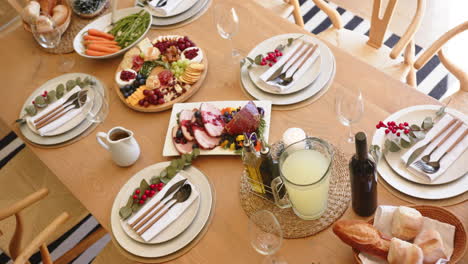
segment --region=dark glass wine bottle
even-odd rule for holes
[[[369,216],[373,214],[377,207],[377,184],[376,165],[372,160],[368,153],[366,135],[362,132],[358,132],[355,136],[355,141],[356,153],[352,158],[349,164],[352,196],[352,206],[355,213],[361,216]]]

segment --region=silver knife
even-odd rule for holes
[[[289,61],[287,61],[277,69],[266,81],[267,82],[271,81],[275,79],[279,76],[290,67],[294,64],[294,62],[290,64],[290,65],[288,68],[284,69],[284,66],[288,64]],[[299,49],[295,51],[301,51],[305,43],[303,41],[302,44],[297,48]],[[299,59],[300,55],[302,55],[303,51],[296,59],[296,60]],[[296,55],[294,54],[292,54],[290,58],[290,59]]]
[[[407,167],[412,164],[414,160],[419,157],[430,144],[442,134],[458,120],[457,118],[453,118],[450,122],[443,127],[433,138],[423,145],[415,150],[413,152],[409,157],[405,165]]]
[[[179,189],[187,180],[188,179],[184,179],[177,182],[170,187],[161,199],[157,202],[150,208],[133,222],[133,223],[129,226],[133,228],[134,227],[153,210],[159,205],[161,201],[162,201],[170,195]]]

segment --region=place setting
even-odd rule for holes
[[[416,198],[447,205],[466,200],[468,182],[466,162],[468,161],[468,135],[468,117],[454,109],[433,105],[419,105],[403,109],[391,115],[385,120],[381,121],[376,125],[377,129],[374,135],[372,144],[378,147],[376,153],[383,153],[377,168],[380,175],[386,183],[403,194]]]
[[[151,13],[152,17],[152,28],[173,28],[182,26],[195,20],[208,10],[212,0],[135,0],[135,6],[143,7]]]
[[[26,100],[21,109],[18,120],[16,122],[23,137],[31,143],[37,146],[48,147],[57,147],[74,142],[91,131],[106,118],[108,111],[108,99],[105,87],[98,79],[93,76],[82,73],[70,73],[59,76],[48,81],[35,90]]]
[[[261,100],[270,100],[275,107],[288,107],[301,105],[298,103],[312,102],[318,98],[327,91],[335,73],[335,59],[330,49],[322,42],[316,38],[308,35],[296,34],[283,34],[268,39],[262,42],[252,49],[242,61],[241,65],[241,85],[245,92],[252,97]]]

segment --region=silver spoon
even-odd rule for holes
[[[459,142],[460,143],[468,134],[468,129],[465,129],[464,133],[460,136],[458,138],[444,153],[437,161],[434,161],[424,162],[421,160],[415,163],[415,166],[419,167],[421,169],[425,172],[429,174],[432,174],[437,172],[440,168],[440,161],[444,158],[446,154],[453,150]]]
[[[430,153],[422,157],[422,160],[427,163],[430,162],[431,159],[430,158],[433,153],[456,131],[463,123],[463,122],[457,120],[457,122],[453,128],[451,130],[436,146]],[[455,120],[457,119],[452,119]]]

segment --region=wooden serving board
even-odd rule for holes
[[[204,64],[205,68],[200,78],[196,83],[191,86],[191,89],[176,99],[162,105],[151,105],[147,107],[138,106],[134,106],[129,104],[125,101],[125,98],[120,91],[120,87],[116,84],[114,85],[114,89],[117,94],[119,98],[125,105],[134,110],[142,112],[159,112],[167,110],[172,108],[175,103],[181,103],[186,101],[198,91],[202,85],[206,77],[208,70],[208,61],[205,53],[202,62]],[[115,73],[116,74],[123,69],[120,64]]]

